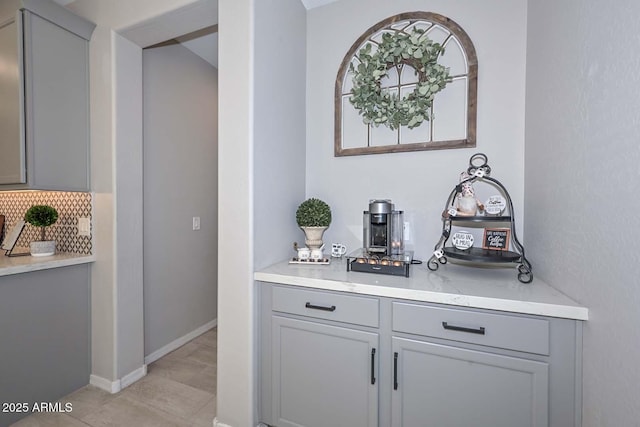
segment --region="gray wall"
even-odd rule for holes
[[[215,319],[217,311],[217,135],[217,70],[192,52],[180,45],[175,44],[143,50],[144,142],[144,294],[145,356]],[[192,231],[192,219],[195,215],[201,217],[201,230]]]
[[[304,35],[306,31],[306,11],[301,3],[272,0],[256,2],[256,10],[255,35],[254,152],[254,268],[258,270],[293,255],[292,242],[304,242],[304,235],[296,225],[295,214],[297,207],[305,198],[305,141],[306,123],[305,119],[306,45]]]
[[[599,2],[538,0],[529,2],[528,19],[525,188],[525,234],[528,252],[535,274],[589,308],[590,320],[584,324],[584,394],[583,401],[584,427],[638,425],[640,407],[637,403],[640,374],[637,363],[640,352],[640,309],[640,286],[640,242],[636,214],[640,208],[640,201],[636,196],[640,158],[638,136],[640,103],[637,89],[640,84],[637,18],[640,14],[640,4],[636,1]]]
[[[472,0],[433,0],[426,3],[422,0],[341,0],[334,3],[308,11],[307,50],[307,170],[306,195],[321,198],[331,205],[334,213],[332,224],[325,234],[325,242],[344,242],[350,250],[362,246],[362,211],[367,209],[369,198],[391,198],[398,209],[405,210],[405,220],[411,223],[412,240],[407,243],[408,249],[415,249],[418,260],[428,258],[441,233],[441,214],[449,194],[458,181],[460,172],[467,167],[469,157],[478,151],[487,154],[494,176],[505,185],[513,199],[517,226],[522,225],[524,178],[524,116],[525,94],[526,0],[507,1],[493,0],[479,2]],[[400,12],[426,10],[447,16],[459,24],[473,41],[478,58],[477,148],[345,157],[334,157],[334,85],[339,66],[352,44],[370,27],[381,20]],[[489,189],[477,186],[478,193]]]

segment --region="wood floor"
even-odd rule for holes
[[[42,413],[31,415],[13,424],[12,427],[166,427],[172,426],[183,427],[211,427],[216,413],[217,329],[216,327],[148,366],[148,375],[117,394],[111,394],[89,385],[60,400],[63,404],[71,403],[72,411],[68,413]]]

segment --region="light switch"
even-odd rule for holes
[[[200,217],[193,217],[192,224],[193,231],[194,230],[200,230]]]
[[[89,236],[91,235],[90,230],[90,218],[86,217],[78,217],[78,236]]]
[[[411,230],[410,223],[408,222],[404,222],[403,227],[403,240],[409,242],[412,240],[411,237]]]

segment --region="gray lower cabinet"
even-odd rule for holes
[[[373,426],[390,427],[579,427],[581,423],[581,365],[582,325],[580,321],[519,314],[302,288],[284,285],[261,283],[257,287],[260,301],[259,364],[259,417],[261,422],[278,427]]]
[[[274,426],[285,427],[324,427],[331,426],[378,427],[379,311],[379,302],[377,298],[315,291],[284,286],[260,286],[259,291],[261,301],[260,364],[261,376],[259,398],[261,421]]]
[[[90,318],[89,263],[4,276],[0,276],[0,362],[0,403],[7,405],[0,413],[0,427],[6,427],[29,415],[35,402],[54,402],[89,383],[90,371]]]
[[[6,57],[10,72],[6,79],[0,79],[0,91],[3,95],[5,113],[0,114],[0,149],[2,153],[0,180],[0,190],[21,189],[32,189],[78,191],[90,191],[89,156],[89,42],[94,25],[52,2],[22,0],[15,6],[19,9],[11,16],[0,17],[0,56]]]
[[[273,338],[273,384],[272,389],[274,425],[285,427],[299,427],[354,426],[377,427],[377,387],[375,383],[375,352],[378,347],[378,334],[277,316],[272,317]]]
[[[394,371],[394,392],[392,396],[392,425],[407,427],[451,427],[470,426],[505,427],[548,427],[548,367],[547,363],[407,339],[393,337]]]

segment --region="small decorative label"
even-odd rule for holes
[[[509,247],[510,229],[499,228],[501,229],[485,229],[484,236],[483,249],[507,251]]]
[[[437,250],[432,254],[438,259],[442,258],[444,256],[444,252],[441,250]]]
[[[450,207],[448,210],[448,214],[455,217],[457,214],[457,209],[454,207]]]
[[[457,249],[464,250],[471,248],[473,246],[474,238],[472,234],[467,231],[460,231],[452,234],[452,240],[453,244]]]
[[[505,210],[506,206],[506,201],[504,197],[500,195],[495,195],[489,197],[485,204],[485,213],[492,215],[499,215]]]

